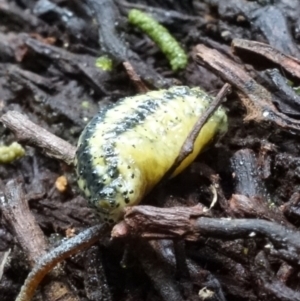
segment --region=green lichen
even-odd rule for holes
[[[300,95],[300,86],[296,86],[298,87],[293,87],[293,89],[297,95]]]
[[[7,164],[12,162],[24,156],[25,155],[25,151],[23,147],[18,143],[17,142],[13,142],[10,146],[0,146],[0,164]]]
[[[83,109],[89,109],[90,105],[88,101],[86,100],[84,101],[82,101],[81,106]]]
[[[288,84],[291,88],[292,86],[292,88],[297,95],[300,95],[300,86],[294,86],[294,83],[290,80],[285,81],[287,82],[287,86]]]
[[[108,56],[104,55],[102,56],[98,58],[97,57],[96,63],[96,67],[97,67],[103,70],[104,71],[111,71],[113,68],[113,63],[112,61]]]
[[[172,36],[166,28],[161,25],[154,19],[150,16],[143,12],[136,9],[132,9],[129,13],[128,18],[130,23],[135,26],[139,28],[149,36],[157,45],[166,56],[170,63],[172,70],[176,71],[180,69],[184,69],[186,67],[188,59],[186,53],[179,44]]]

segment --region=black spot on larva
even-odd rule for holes
[[[164,98],[167,100],[173,100],[174,98],[174,94],[168,91],[164,93]]]
[[[134,113],[128,116],[124,117],[124,119],[119,120],[119,121],[113,129],[109,132],[114,133],[117,135],[117,136],[125,132],[130,129],[134,128],[142,122],[149,116],[155,113],[159,106],[160,106],[159,101],[151,99],[147,99],[149,100],[146,100],[135,108]]]
[[[114,156],[115,154],[114,150],[115,148],[115,143],[108,143],[102,146],[102,147],[104,154],[105,158],[106,157]]]
[[[131,174],[131,178],[134,179],[135,175],[134,177],[134,174]]]
[[[126,197],[125,196],[124,200],[126,204],[130,203],[130,198]]]
[[[133,194],[135,192],[132,190],[128,193]]]
[[[111,178],[117,178],[119,173],[117,168],[113,168],[115,167],[112,168],[107,171],[107,173],[110,177]]]

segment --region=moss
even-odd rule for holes
[[[97,67],[104,71],[111,71],[113,68],[113,63],[111,59],[109,57],[105,55],[102,56],[98,58],[97,57],[96,63],[96,67]]]
[[[130,23],[135,26],[139,28],[149,36],[157,45],[166,56],[170,63],[172,70],[176,71],[180,69],[184,69],[186,67],[188,59],[186,53],[176,40],[169,32],[166,28],[161,25],[154,19],[150,16],[143,12],[135,9],[132,9],[129,13],[128,18]]]
[[[89,109],[90,105],[88,101],[82,101],[81,106],[83,109]]]
[[[0,163],[3,164],[7,164],[12,162],[24,156],[25,155],[25,151],[23,147],[18,143],[17,142],[13,142],[10,146],[0,146]]]

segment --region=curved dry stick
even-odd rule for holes
[[[252,52],[258,54],[279,65],[292,75],[300,79],[300,61],[296,58],[285,54],[281,52],[269,45],[264,43],[254,41],[239,39],[234,39],[231,45],[234,51],[238,50],[242,50]]]
[[[42,257],[34,267],[28,276],[18,296],[15,301],[30,301],[34,294],[37,288],[40,283],[50,270],[54,268],[56,264],[86,248],[90,246],[95,243],[98,239],[106,234],[108,229],[108,225],[102,224],[90,228],[82,232],[76,236],[68,240]]]

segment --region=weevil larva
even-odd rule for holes
[[[95,207],[103,220],[109,222],[116,222],[121,218],[124,206],[130,206],[138,204],[143,197],[159,182],[172,165],[178,154],[186,138],[203,112],[208,108],[212,98],[198,88],[189,88],[182,85],[165,90],[153,91],[146,94],[123,98],[113,105],[99,112],[86,127],[80,137],[75,161],[79,186],[89,200],[90,204]],[[223,108],[219,108],[202,128],[195,142],[193,153],[183,160],[172,176],[176,175],[189,165],[213,138],[218,133],[227,131],[227,117]]]

